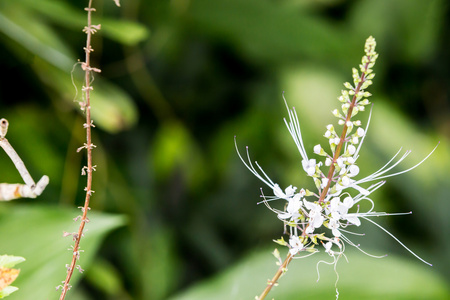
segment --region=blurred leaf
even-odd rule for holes
[[[139,262],[137,273],[139,273],[142,287],[142,299],[166,299],[178,282],[180,277],[180,262],[177,255],[177,244],[173,237],[173,233],[169,230],[165,229],[162,225],[156,225],[157,229],[152,229],[151,233],[147,232],[147,235],[139,237],[139,239],[134,241],[140,249],[138,258]]]
[[[197,185],[204,179],[204,167],[201,152],[196,142],[183,124],[175,121],[168,121],[161,127],[155,136],[154,141],[154,145],[152,151],[152,156],[155,172],[161,178],[166,179],[172,174],[176,174],[177,171],[182,170],[190,184]]]
[[[106,294],[112,295],[116,295],[123,291],[123,286],[121,281],[121,277],[116,268],[107,261],[103,259],[99,258],[94,261],[86,273],[86,279],[94,286],[99,290]]]
[[[109,38],[125,45],[132,46],[149,38],[150,33],[148,29],[142,25],[137,23],[123,20],[120,20],[103,18],[98,22],[102,24],[102,33],[104,30],[104,35]]]
[[[75,8],[65,2],[61,1],[41,0],[43,1],[25,0],[21,0],[27,7],[31,8],[54,22],[73,30],[80,31],[86,24],[86,12]],[[131,46],[136,44],[148,38],[149,34],[149,30],[141,24],[134,22],[123,20],[107,18],[100,18],[97,14],[93,13],[93,22],[98,23],[102,25],[102,30],[99,32],[104,36],[123,44]]]
[[[117,86],[110,83],[97,74],[92,85],[94,89],[91,93],[91,113],[94,124],[111,133],[115,133],[129,128],[133,126],[137,120],[137,109],[131,97]],[[74,72],[74,81],[77,86],[78,94],[75,101],[76,92],[69,73],[54,68],[43,63],[42,61],[36,60],[34,65],[35,69],[42,81],[52,88],[56,88],[58,93],[64,96],[64,100],[68,101],[79,109],[77,102],[81,100],[81,89],[82,83],[76,79],[76,72]]]
[[[391,256],[381,259],[371,258],[359,252],[351,251],[346,251],[349,263],[342,258],[339,262],[337,268],[339,275],[338,288],[340,296],[344,299],[360,299],[373,300],[377,299],[394,300],[415,300],[427,299],[446,300],[450,295],[447,284],[434,273],[431,267],[397,257]],[[278,268],[275,264],[276,260],[267,249],[267,251],[249,256],[227,271],[207,281],[200,283],[181,294],[169,299],[172,300],[193,300],[212,299],[216,300],[229,299],[253,299],[262,292],[265,287],[267,280],[273,276]],[[334,299],[336,275],[332,267],[324,264],[319,265],[320,279],[317,283],[316,263],[321,259],[331,261],[330,256],[317,254],[311,257],[295,260],[289,265],[287,273],[279,281],[279,285],[273,288],[267,299]]]
[[[52,88],[56,88],[59,94],[65,96],[64,98],[72,102],[75,93],[70,76],[70,71],[76,62],[75,55],[67,48],[65,44],[46,23],[42,22],[36,14],[30,11],[28,6],[35,2],[35,8],[47,13],[69,20],[73,17],[74,12],[65,14],[66,10],[72,10],[61,2],[52,1],[43,3],[31,1],[26,4],[22,3],[0,6],[0,31],[27,50],[41,59],[35,58],[33,66],[43,82],[47,84]],[[131,98],[124,92],[116,86],[107,82],[96,74],[95,92],[92,98],[92,115],[95,122],[105,130],[114,133],[132,126],[136,120],[137,111]],[[107,23],[111,25],[113,35],[128,43],[136,42],[135,37],[144,38],[143,30],[140,26],[134,27],[130,22],[121,23],[112,21]],[[79,13],[79,18],[83,23],[78,24],[80,31],[83,27],[86,17],[84,13]],[[54,11],[44,5],[57,5]],[[10,45],[14,53],[16,45]]]
[[[305,9],[295,9],[290,5],[282,5],[277,1],[246,0],[248,1],[234,0],[220,1],[194,0],[187,13],[188,19],[201,30],[223,38],[231,42],[250,60],[264,61],[266,63],[290,62],[303,56],[323,59],[327,57],[331,59],[341,58],[345,60],[347,56],[344,50],[342,40],[342,32],[337,30],[338,26],[320,17]]]
[[[18,290],[18,288],[14,286],[8,286],[6,287],[0,291],[0,299],[10,295],[12,293]]]
[[[15,266],[17,264],[25,261],[25,258],[19,256],[7,255],[0,255],[0,267],[11,268]]]
[[[63,169],[63,165],[64,155],[59,152],[55,147],[56,141],[56,137],[53,135],[55,124],[51,122],[45,123],[41,123],[42,118],[50,118],[47,111],[38,109],[32,105],[30,106],[24,106],[20,107],[8,114],[8,118],[10,125],[8,134],[8,138],[12,146],[22,159],[33,178],[37,181],[41,176],[47,174],[50,178],[50,182],[54,178],[60,176]],[[17,182],[22,182],[23,179],[17,177],[18,172],[8,159],[6,158],[0,162],[0,165],[6,165],[2,177],[4,178],[12,177],[17,178]]]
[[[35,15],[24,9],[15,5],[0,6],[0,31],[25,49],[49,63],[61,69],[70,69],[75,60],[73,54],[66,46],[63,42],[46,23],[41,22]]]
[[[440,28],[444,26],[444,4],[442,0],[422,1],[400,0],[393,1],[387,0],[372,1],[368,0],[356,2],[349,15],[349,25],[359,37],[363,38],[372,35],[376,37],[377,41],[384,53],[393,51],[397,61],[409,60],[414,63],[420,60],[427,60],[437,48]],[[385,48],[389,45],[390,49]]]
[[[73,243],[72,238],[62,238],[63,231],[72,232],[76,231],[79,224],[74,222],[73,218],[80,214],[80,210],[59,208],[50,206],[41,206],[33,205],[25,206],[8,203],[0,206],[0,236],[9,242],[0,244],[0,253],[11,253],[25,257],[28,260],[21,265],[21,274],[15,283],[21,290],[10,296],[9,300],[20,299],[35,299],[37,295],[44,299],[56,297],[55,287],[65,279],[66,271],[65,265],[71,262],[72,253],[68,251]],[[89,212],[89,218],[91,222],[86,226],[87,230],[80,244],[83,251],[79,262],[83,269],[88,269],[102,240],[108,232],[124,224],[125,220],[123,216],[117,215],[111,215],[95,212]],[[79,274],[75,273],[70,283],[75,286],[80,278]]]

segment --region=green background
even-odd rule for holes
[[[389,256],[378,260],[348,248],[348,263],[343,259],[338,263],[340,299],[448,299],[450,276],[450,200],[450,187],[449,14],[448,0],[394,0],[362,1],[304,0],[173,0],[123,1],[120,9],[110,0],[94,0],[94,24],[101,23],[103,29],[93,37],[92,65],[103,70],[93,81],[92,110],[94,121],[95,166],[91,221],[82,244],[81,266],[86,272],[75,275],[69,299],[254,299],[276,271],[273,239],[279,238],[284,228],[274,214],[259,204],[261,183],[242,165],[234,149],[234,135],[242,152],[248,144],[253,159],[258,161],[271,178],[283,187],[290,185],[313,189],[313,184],[303,173],[299,154],[284,125],[285,110],[281,92],[298,113],[308,153],[318,142],[325,146],[325,125],[337,122],[330,112],[341,104],[337,101],[343,82],[351,80],[351,68],[359,65],[367,36],[376,37],[378,57],[371,100],[374,105],[370,128],[358,162],[363,176],[378,170],[401,148],[414,151],[398,170],[409,168],[422,159],[440,142],[436,152],[422,165],[411,172],[391,179],[372,195],[377,211],[414,213],[410,215],[374,219],[434,267],[420,263],[389,236],[371,224],[363,224],[359,230],[367,235],[354,240],[368,253]],[[0,116],[9,119],[8,138],[36,180],[46,173],[51,181],[41,197],[0,204],[0,254],[24,256],[19,278],[12,284],[20,288],[7,299],[57,299],[59,294],[53,290],[65,277],[65,264],[69,262],[71,237],[62,238],[62,231],[75,231],[76,207],[83,205],[85,178],[79,175],[86,158],[75,150],[85,141],[84,121],[71,80],[72,65],[84,57],[85,1],[41,0],[4,0],[0,2]],[[321,279],[317,284],[316,262],[327,257],[316,256],[294,261],[268,299],[334,299],[335,274],[331,266],[320,265]],[[0,153],[0,182],[14,183],[23,181],[6,154]],[[78,67],[72,74],[79,91],[83,75]],[[359,115],[365,124],[368,113]]]

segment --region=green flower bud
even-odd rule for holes
[[[344,85],[347,89],[352,90],[354,90],[354,88],[349,82],[345,82]]]

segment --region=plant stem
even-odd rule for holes
[[[85,107],[86,121],[85,125],[86,133],[87,167],[87,180],[85,201],[82,210],[81,222],[77,234],[73,235],[75,242],[73,248],[73,254],[71,263],[68,268],[67,275],[62,287],[62,291],[60,296],[60,300],[65,299],[66,294],[70,287],[69,283],[73,274],[73,270],[77,268],[76,264],[80,254],[80,242],[83,235],[85,224],[89,221],[87,217],[87,213],[89,209],[89,204],[92,193],[92,175],[93,171],[92,156],[92,149],[93,147],[91,137],[91,128],[92,126],[90,106],[90,92],[91,88],[90,84],[91,80],[90,53],[92,51],[91,42],[91,37],[93,33],[91,29],[92,28],[91,13],[96,10],[92,6],[92,0],[89,0],[89,5],[85,9],[87,12],[87,28],[86,32],[87,36],[85,51],[85,84],[84,88],[85,94]]]
[[[362,73],[361,80],[355,90],[355,93],[353,97],[347,114],[345,124],[344,122],[342,133],[340,137],[340,141],[336,148],[333,158],[333,160],[330,166],[329,171],[327,176],[328,182],[325,188],[323,189],[319,199],[319,203],[323,202],[327,194],[331,184],[333,175],[335,170],[335,165],[340,155],[341,150],[345,140],[348,129],[347,122],[351,120],[353,110],[356,103],[357,95],[361,88],[361,87],[365,80],[365,73]],[[370,62],[368,62],[365,67],[367,70],[367,67]]]
[[[258,300],[263,300],[267,295],[270,291],[272,287],[276,284],[281,275],[284,273],[287,268],[288,264],[292,261],[293,257],[290,253],[289,253],[286,258],[282,265],[281,265],[272,279],[272,280],[269,281],[268,284],[264,290],[259,297]]]

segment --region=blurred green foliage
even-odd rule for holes
[[[418,163],[440,141],[437,151],[419,169],[391,180],[373,195],[378,210],[392,212],[415,211],[411,216],[383,218],[379,221],[418,254],[435,265],[431,268],[421,265],[391,238],[373,226],[363,226],[366,236],[359,241],[368,252],[393,254],[382,260],[375,260],[360,253],[349,253],[349,264],[339,263],[342,299],[447,299],[450,276],[450,231],[449,138],[449,6],[445,0],[348,0],[219,0],[123,1],[119,10],[111,0],[97,0],[94,23],[102,23],[102,30],[94,36],[93,66],[103,69],[94,82],[93,102],[95,165],[92,222],[88,224],[81,261],[85,276],[76,275],[70,299],[203,299],[218,299],[238,285],[244,291],[232,299],[251,298],[262,291],[267,278],[272,277],[276,266],[267,248],[282,232],[282,225],[268,209],[257,205],[261,183],[246,170],[235,153],[233,139],[236,134],[239,147],[250,146],[252,156],[279,185],[313,186],[302,174],[299,156],[281,120],[285,115],[281,94],[284,90],[287,100],[298,111],[307,150],[322,142],[326,124],[335,121],[330,111],[339,105],[337,101],[343,82],[351,80],[351,70],[361,59],[365,39],[371,34],[377,39],[380,56],[375,67],[372,122],[360,157],[362,175],[378,170],[401,147],[414,150],[402,168]],[[19,289],[9,299],[29,299],[27,291],[37,291],[30,278],[42,271],[38,295],[43,299],[58,298],[53,289],[62,281],[69,258],[70,238],[62,239],[62,230],[70,231],[77,212],[69,209],[83,204],[84,177],[79,177],[85,158],[75,150],[84,142],[83,117],[76,100],[80,100],[72,84],[71,71],[78,58],[83,61],[85,2],[70,0],[8,0],[0,2],[0,57],[3,74],[0,84],[0,116],[9,119],[8,139],[20,155],[33,176],[50,175],[50,184],[39,199],[0,203],[0,254],[21,255],[27,259],[15,284]],[[333,298],[334,272],[321,265],[327,274],[316,284],[315,257],[294,261],[272,296],[285,300],[299,293],[320,299]],[[0,154],[1,182],[22,182],[5,154]],[[76,67],[72,77],[80,90],[81,73]],[[127,215],[127,225],[105,234],[125,223],[120,215]],[[257,258],[252,253],[264,250]]]

